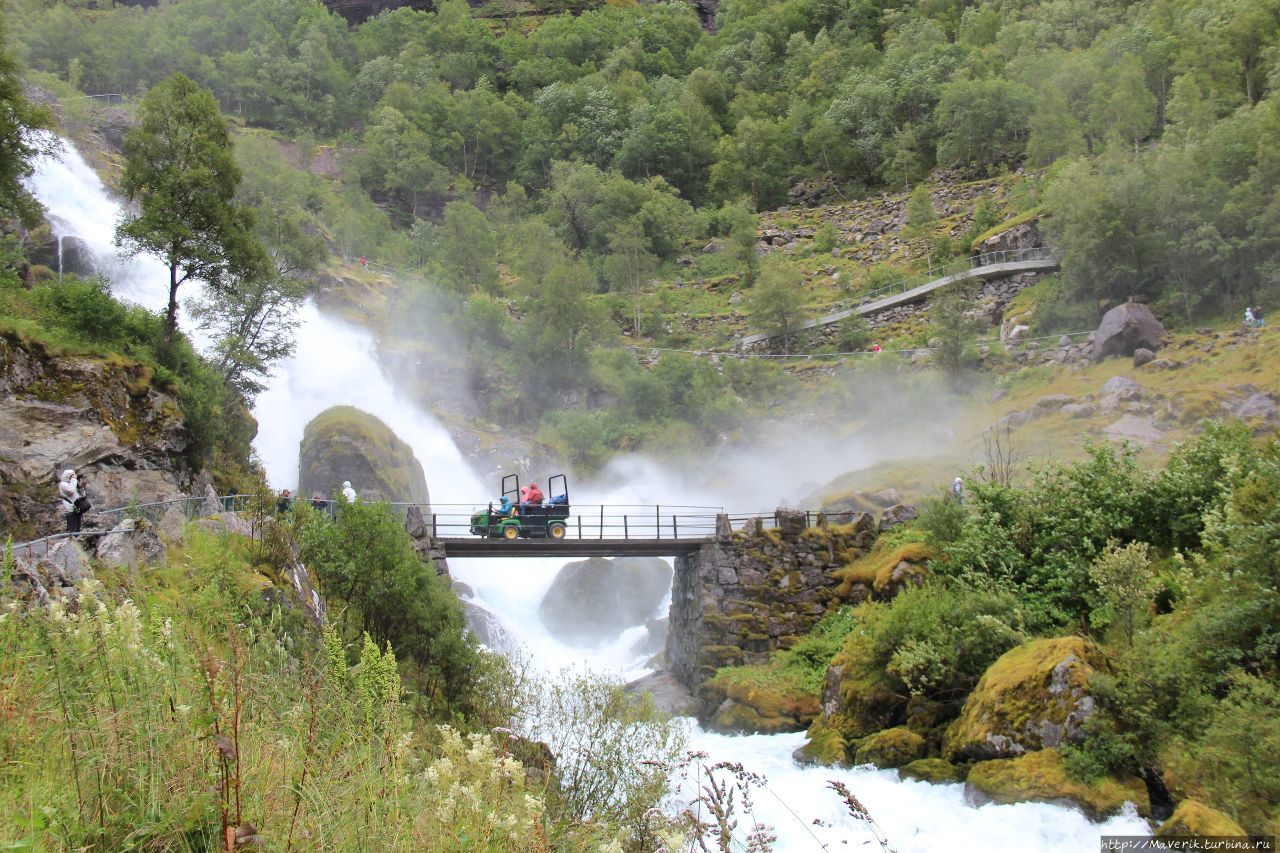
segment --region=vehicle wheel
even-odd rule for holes
[[[502,537],[508,540],[514,540],[518,538],[519,534],[519,528],[514,525],[507,525],[502,528]]]
[[[553,522],[548,527],[548,535],[553,539],[560,540],[565,538],[566,532],[566,528],[564,524],[559,522]]]

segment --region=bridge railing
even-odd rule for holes
[[[562,520],[566,528],[566,538],[585,540],[648,540],[713,538],[716,532],[716,519],[724,510],[718,507],[675,505],[570,505],[568,517]],[[433,538],[473,537],[471,519],[474,513],[490,510],[490,506],[454,505],[418,505]],[[492,506],[492,512],[497,513],[499,508]],[[535,522],[541,524],[541,516]]]

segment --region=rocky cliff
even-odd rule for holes
[[[150,367],[119,356],[97,357],[60,355],[13,332],[0,332],[0,530],[18,540],[61,528],[61,514],[56,501],[57,474],[66,467],[75,469],[86,479],[89,499],[98,508],[169,499],[189,488],[194,476],[184,455],[191,441],[175,396],[154,384]]]
[[[321,413],[307,425],[300,448],[299,491],[304,497],[316,493],[328,497],[345,482],[349,480],[363,498],[426,504],[430,499],[423,469],[410,447],[398,438],[390,428],[377,417],[351,406],[335,406]]]

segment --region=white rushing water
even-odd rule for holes
[[[826,788],[828,779],[842,780],[859,797],[898,851],[1074,851],[1097,848],[1100,834],[1148,834],[1147,824],[1131,811],[1097,825],[1075,810],[1045,804],[966,806],[961,785],[934,785],[898,780],[896,771],[800,769],[789,756],[805,740],[802,734],[736,737],[708,734],[695,729],[691,747],[708,752],[711,761],[734,761],[768,778],[767,789],[754,794],[755,816],[776,829],[778,851],[876,849],[866,827],[847,814],[836,794]],[[323,409],[340,404],[354,405],[379,417],[411,446],[424,467],[434,502],[483,504],[497,485],[480,483],[445,430],[433,417],[398,392],[378,362],[374,338],[366,331],[328,316],[309,303],[302,311],[296,355],[280,364],[253,409],[260,425],[255,446],[274,486],[292,486],[296,482],[299,444],[305,424]],[[511,633],[524,644],[536,667],[547,672],[574,665],[635,677],[643,672],[644,657],[633,649],[644,629],[630,628],[617,640],[598,649],[580,650],[557,642],[542,627],[536,608],[563,561],[550,559],[451,561],[454,576],[475,588],[479,602],[498,615]],[[92,248],[116,295],[158,311],[167,302],[167,269],[153,258],[119,259],[111,237],[121,207],[70,144],[60,159],[41,158],[28,185],[46,208],[58,236],[77,235]],[[698,484],[696,476],[679,477],[664,467],[633,458],[619,463],[612,486],[575,490],[575,502],[732,504],[731,510],[766,509],[800,487],[781,471],[735,485],[732,502]]]

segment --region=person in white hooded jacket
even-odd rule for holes
[[[66,521],[68,533],[80,533],[83,512],[77,505],[77,500],[86,497],[74,470],[68,469],[62,472],[58,486],[58,494]]]
[[[357,494],[350,481],[343,481],[342,494],[347,502],[354,503],[357,498]]]

